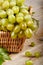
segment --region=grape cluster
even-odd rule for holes
[[[34,22],[36,21],[33,21],[32,16],[29,12],[30,11],[28,5],[27,7],[24,3],[24,0],[0,0],[0,30],[3,31],[9,31],[11,35],[12,38],[14,39],[18,37],[20,38],[24,36],[28,38],[30,38],[32,36],[33,32],[37,27],[37,26]]]

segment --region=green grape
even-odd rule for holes
[[[8,1],[4,1],[2,5],[2,7],[5,11],[6,10],[9,8],[9,2]]]
[[[19,11],[19,7],[18,6],[14,6],[12,9],[14,12],[14,14],[17,14]]]
[[[40,52],[35,52],[34,55],[37,59],[38,58],[41,56]]]
[[[11,1],[13,0],[10,1],[10,6],[11,8],[16,5],[16,0]]]
[[[23,4],[20,8],[20,10],[24,9],[28,10],[29,9],[28,6],[24,5]]]
[[[13,15],[9,15],[8,19],[10,23],[15,23],[15,16]]]
[[[17,33],[20,31],[20,26],[18,25],[16,25],[14,29],[14,32]]]
[[[29,28],[27,28],[24,32],[27,38],[31,38],[33,33],[31,29]]]
[[[0,16],[1,18],[5,18],[7,15],[5,11],[4,10],[0,10]]]
[[[31,47],[34,47],[35,45],[35,43],[33,42],[31,42]]]
[[[30,28],[34,31],[37,29],[37,25],[32,24],[34,25]]]
[[[28,21],[32,19],[31,16],[32,15],[27,15],[24,17],[25,21]]]
[[[30,57],[32,56],[32,53],[28,51],[26,51],[25,54],[25,56]]]
[[[18,34],[18,37],[21,38],[24,36],[22,29]]]
[[[8,19],[4,18],[6,19],[2,19],[1,21],[2,23],[3,24],[1,25],[6,27],[8,23]]]
[[[1,29],[3,31],[7,31],[6,26],[5,28],[2,24]]]
[[[20,12],[15,16],[22,17],[24,17],[24,14]]]
[[[7,11],[7,15],[13,15],[14,13],[12,9],[8,9]]]
[[[8,24],[7,26],[7,30],[12,31],[14,29],[14,25],[12,24]]]
[[[11,38],[13,39],[17,38],[17,33],[16,35],[13,31],[11,34]]]
[[[25,65],[33,65],[33,61],[31,60],[27,60],[25,63]]]
[[[20,27],[22,30],[26,30],[27,26],[28,25],[24,22],[22,22],[21,24],[20,22]]]
[[[24,3],[24,0],[17,0],[17,5],[20,6]]]
[[[30,27],[30,29],[33,25],[34,24],[33,21],[29,20],[31,21],[28,21],[26,22],[28,27]]]
[[[21,11],[24,15],[28,15],[29,13],[26,9],[22,9]]]
[[[19,16],[17,16],[16,19],[17,23],[19,23],[23,22],[24,18],[25,17]]]
[[[4,1],[5,0],[0,0],[0,5],[2,5]]]

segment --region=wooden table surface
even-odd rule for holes
[[[40,23],[40,24],[37,34],[36,32],[36,36],[35,34],[31,39],[26,39],[26,41],[24,43],[24,47],[22,51],[20,53],[16,54],[11,54],[10,56],[12,60],[11,61],[7,61],[2,65],[25,65],[25,61],[30,59],[33,60],[34,64],[35,65],[43,65],[43,56],[37,59],[38,58],[30,58],[24,57],[24,53],[27,51],[29,51],[33,53],[37,51],[40,51],[43,55],[42,51],[43,53],[43,42],[41,42],[39,41],[40,35],[43,36],[43,0],[26,0],[25,4],[29,5],[27,6],[32,5],[33,7],[33,9],[36,13],[34,15],[35,18],[39,19]],[[34,41],[36,45],[34,46],[36,47],[31,47],[28,45],[32,42],[30,41]]]

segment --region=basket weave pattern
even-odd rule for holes
[[[9,52],[20,52],[21,51],[23,46],[23,42],[25,41],[25,38],[20,38],[12,39],[9,32],[5,32],[1,31],[0,34],[0,47],[6,48],[8,51]]]

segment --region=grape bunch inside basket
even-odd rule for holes
[[[4,48],[8,50],[8,52],[20,52],[22,50],[24,43],[25,39],[27,38],[31,38],[31,37],[33,33],[38,27],[38,20],[37,20],[33,18],[32,17],[34,12],[32,12],[32,8],[30,5],[29,7],[24,4],[24,0],[0,0],[0,47]]]

